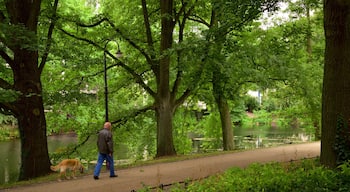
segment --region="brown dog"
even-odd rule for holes
[[[63,159],[58,165],[54,166],[50,166],[50,167],[52,171],[56,171],[60,170],[59,181],[61,181],[61,178],[63,174],[67,178],[65,179],[70,179],[68,178],[66,173],[68,169],[72,172],[71,176],[74,178],[76,178],[75,175],[76,170],[79,170],[81,174],[82,173],[83,173],[84,168],[79,160],[75,159]]]

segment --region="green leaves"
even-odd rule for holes
[[[21,94],[20,92],[10,89],[4,89],[0,87],[0,103],[7,103],[14,102]]]
[[[220,175],[210,177],[200,181],[191,183],[186,189],[186,191],[205,191],[209,192],[213,191],[229,191],[233,192],[235,191],[239,192],[246,191],[252,192],[271,191],[283,191],[287,192],[298,191],[310,192],[319,191],[348,191],[349,189],[348,178],[349,166],[342,166],[343,171],[341,172],[333,171],[320,166],[317,160],[304,160],[300,162],[293,162],[286,164],[280,163],[258,164],[254,164],[244,169],[238,168],[233,168]]]

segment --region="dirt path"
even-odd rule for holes
[[[101,173],[99,180],[94,180],[91,175],[78,178],[79,179],[59,182],[52,182],[27,186],[9,189],[4,190],[11,192],[53,192],[57,191],[72,192],[94,192],[98,191],[115,192],[129,192],[143,188],[144,185],[151,186],[167,185],[172,183],[184,181],[190,179],[200,179],[224,171],[229,168],[234,166],[243,167],[255,162],[284,162],[292,160],[315,157],[319,156],[320,152],[320,142],[312,142],[312,143],[288,145],[271,148],[263,148],[249,151],[239,152],[195,159],[169,163],[165,163],[136,167],[117,171],[119,177],[110,179],[108,173]]]

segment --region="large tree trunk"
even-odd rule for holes
[[[213,90],[213,94],[220,114],[221,126],[222,130],[223,148],[226,151],[230,150],[234,150],[234,138],[232,124],[230,113],[230,110],[224,93],[225,89],[222,86],[224,83],[222,79],[223,76],[219,70],[213,72],[213,84],[212,82]]]
[[[234,150],[234,138],[231,118],[230,115],[230,111],[225,94],[225,89],[223,85],[225,82],[224,74],[222,74],[221,70],[221,66],[217,65],[217,70],[213,72],[212,77],[213,95],[217,104],[220,115],[221,125],[222,130],[223,148],[226,151],[230,150]],[[222,51],[226,36],[224,29],[219,30],[219,26],[220,22],[217,16],[222,13],[218,11],[213,8],[211,18],[211,28],[216,30],[212,30],[218,32],[214,36],[215,44],[214,46],[215,54],[220,56]],[[222,63],[225,63],[224,58],[219,57]]]
[[[173,103],[174,97],[171,97],[169,81],[170,65],[170,55],[163,55],[160,60],[159,71],[157,81],[157,89],[156,108],[157,130],[157,152],[156,157],[176,155],[176,154],[173,142],[172,129],[173,107]],[[172,46],[173,38],[173,33],[174,25],[173,21],[171,17],[173,8],[173,0],[160,0],[161,14],[161,40],[160,51],[162,55]]]
[[[326,41],[325,55],[324,78],[322,108],[322,122],[321,163],[328,167],[336,167],[340,152],[335,150],[335,145],[344,149],[349,148],[349,146],[339,146],[336,139],[337,136],[343,137],[345,135],[337,135],[337,127],[339,121],[343,118],[346,125],[350,118],[350,80],[349,76],[350,72],[350,30],[349,26],[350,20],[350,5],[349,1],[341,0],[324,0],[324,25]],[[339,132],[348,133],[345,129],[349,126],[338,126],[344,130],[338,130]]]
[[[19,69],[19,73],[16,73],[15,88],[23,94],[16,103],[17,111],[16,117],[18,121],[21,143],[21,164],[19,180],[25,180],[44,175],[50,172],[50,162],[48,152],[46,130],[46,122],[44,112],[42,97],[42,91],[40,79],[40,75],[35,72],[31,73],[30,72],[31,67]],[[33,60],[27,57],[23,57],[25,58],[22,63],[24,66],[33,66]]]
[[[174,148],[173,139],[173,127],[172,123],[173,115],[171,107],[168,101],[160,101],[159,104],[156,109],[157,129],[157,152],[156,157],[169,156],[176,155],[175,146]]]
[[[21,166],[19,179],[24,180],[44,175],[50,172],[50,163],[48,153],[46,131],[46,123],[43,105],[42,92],[42,87],[40,78],[41,72],[38,67],[38,50],[35,48],[37,41],[36,37],[37,31],[38,18],[40,11],[41,0],[12,0],[6,2],[6,6],[11,23],[11,25],[16,25],[23,27],[23,31],[22,37],[14,37],[14,39],[8,39],[8,47],[13,51],[13,60],[9,63],[13,71],[14,79],[14,89],[21,93],[20,97],[12,104],[11,110],[17,119],[19,128],[21,143]],[[30,42],[24,40],[30,38]]]
[[[223,148],[225,151],[234,150],[234,141],[232,124],[231,120],[229,107],[227,101],[221,95],[217,95],[216,100],[220,114],[221,124],[222,128]]]

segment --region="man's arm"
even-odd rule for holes
[[[112,155],[113,151],[113,141],[112,134],[109,134],[107,138],[107,144],[108,150],[110,155]]]

